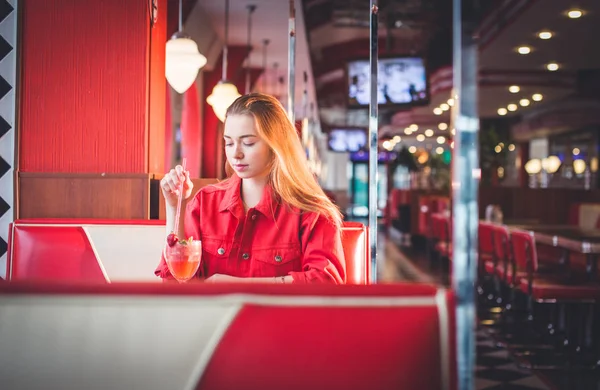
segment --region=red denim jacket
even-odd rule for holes
[[[345,282],[345,262],[339,229],[324,217],[312,212],[304,212],[282,204],[276,200],[272,188],[267,186],[260,202],[245,213],[240,194],[241,179],[235,173],[230,179],[217,185],[212,185],[202,188],[188,204],[184,215],[186,239],[191,236],[202,241],[202,257],[198,277],[205,278],[217,273],[240,277],[270,277],[291,275],[295,283],[329,282],[341,284]],[[163,256],[154,274],[163,278],[172,278]]]

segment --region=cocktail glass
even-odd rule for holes
[[[200,263],[202,251],[202,245],[200,240],[195,240],[193,241],[186,241],[182,243],[178,241],[175,245],[166,247],[166,262],[172,276],[180,283],[184,283],[190,280],[195,275],[198,270]]]

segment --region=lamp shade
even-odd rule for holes
[[[241,95],[238,91],[236,86],[230,82],[222,79],[213,89],[212,94],[207,97],[207,103],[211,105],[217,118],[222,122],[224,122],[227,110],[232,103]]]
[[[174,90],[181,94],[185,92],[192,84],[195,80],[199,71],[207,62],[206,57],[199,52],[197,44],[188,36],[178,31],[166,44],[166,79]]]

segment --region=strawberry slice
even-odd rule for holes
[[[171,247],[175,246],[178,241],[178,238],[176,234],[174,233],[170,233],[167,237],[167,242],[170,247]]]

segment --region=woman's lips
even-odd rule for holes
[[[232,166],[234,167],[234,169],[239,172],[247,170],[248,166],[247,164],[236,164]]]

